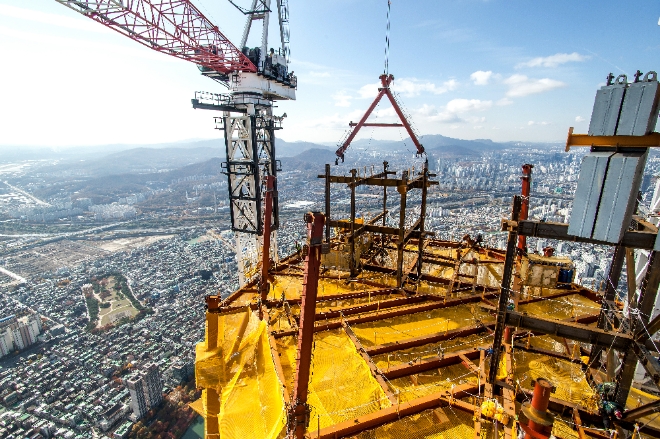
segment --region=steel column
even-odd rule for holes
[[[488,383],[492,385],[495,383],[500,360],[502,343],[506,321],[507,306],[509,301],[513,269],[516,257],[517,229],[514,228],[509,231],[507,246],[507,250],[503,272],[497,313],[497,317],[493,345],[493,355],[492,353],[488,379]],[[521,196],[515,196],[512,205],[512,220],[517,221],[521,206]]]
[[[266,188],[264,200],[264,221],[262,255],[262,266],[261,277],[259,286],[261,298],[261,302],[264,303],[268,300],[269,286],[268,278],[270,267],[270,253],[272,213],[273,203],[273,195],[275,180],[274,176],[269,175],[265,177]],[[263,314],[260,308],[260,317],[263,318]]]
[[[522,174],[521,178],[522,184],[522,191],[521,189],[522,200],[519,218],[521,220],[527,220],[529,210],[532,175],[532,171],[533,165],[529,164],[524,164],[522,167]],[[526,236],[520,235],[518,238],[518,249],[525,253],[527,252]]]
[[[601,309],[597,326],[600,329],[608,330],[612,329],[607,317],[609,311],[608,302],[612,302],[616,295],[616,291],[625,259],[625,247],[618,245],[615,250],[607,277],[606,282],[606,286],[601,306]],[[603,348],[599,346],[592,346],[589,361],[589,366],[592,367],[597,360],[600,365],[601,355]]]
[[[355,241],[354,237],[355,231],[356,207],[355,193],[356,189],[355,183],[357,170],[355,169],[351,169],[351,175],[352,183],[354,183],[350,185],[351,194],[350,205],[350,230],[351,234],[350,247],[350,255],[349,264],[350,274],[351,278],[355,277],[357,273],[356,261],[355,254]]]
[[[288,435],[297,439],[303,439],[309,422],[309,406],[307,402],[308,387],[310,378],[316,303],[321,255],[321,248],[323,236],[325,218],[323,214],[317,212],[311,213],[305,215],[308,239],[307,254],[305,258],[305,266],[301,307],[300,324],[298,334],[298,342],[296,366],[296,373],[292,398],[289,410],[289,416]]]
[[[642,334],[641,340],[645,340],[651,337],[647,332],[647,326],[656,301],[657,292],[660,285],[660,252],[652,251],[649,260],[649,265],[644,278],[640,286],[640,295],[638,305],[638,312],[636,315],[631,313],[631,326],[633,334]],[[617,386],[616,401],[624,407],[629,393],[637,364],[638,358],[631,351],[626,349],[623,364],[617,377]]]
[[[405,218],[407,197],[407,193],[408,171],[403,171],[402,176],[401,185],[397,188],[400,195],[400,201],[399,224],[397,247],[397,288],[403,288],[403,250],[405,243]]]

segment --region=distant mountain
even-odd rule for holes
[[[302,168],[308,168],[311,166],[322,166],[326,163],[333,163],[336,157],[334,151],[326,148],[311,148],[295,156],[282,158],[282,170],[284,171]]]

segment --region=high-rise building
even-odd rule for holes
[[[130,375],[125,381],[125,383],[129,391],[131,398],[130,406],[133,411],[132,418],[135,420],[142,418],[151,408],[158,405],[162,400],[162,383],[158,366],[154,363],[147,363],[139,370]]]
[[[21,350],[26,348],[35,343],[42,330],[42,324],[39,314],[35,314],[18,318],[11,316],[7,318],[0,319],[0,358],[15,350]]]

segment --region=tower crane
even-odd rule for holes
[[[289,53],[289,17],[288,0],[274,0],[279,27],[280,47],[268,50],[268,34],[272,0],[251,0],[251,8],[243,8],[231,0],[228,1],[247,17],[239,49],[188,0],[55,0],[65,6],[149,48],[196,64],[202,74],[226,86],[229,93],[196,92],[192,102],[193,108],[219,111],[222,115],[215,118],[217,128],[224,131],[226,160],[221,167],[228,178],[231,224],[236,237],[235,249],[239,270],[239,280],[242,285],[261,276],[261,288],[267,290],[267,275],[271,258],[277,261],[276,234],[279,224],[279,213],[277,201],[277,175],[279,164],[275,157],[275,130],[280,129],[283,116],[273,116],[273,102],[280,100],[296,100],[297,77],[288,71]],[[251,30],[258,28],[261,23],[261,45],[250,49],[247,44]]]

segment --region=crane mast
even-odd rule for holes
[[[277,51],[268,48],[268,31],[272,0],[252,0],[251,9],[243,9],[230,0],[247,18],[239,49],[188,0],[55,0],[63,5],[120,33],[153,50],[195,63],[202,74],[226,86],[229,92],[224,94],[197,92],[192,100],[193,108],[220,111],[222,116],[216,117],[216,128],[224,131],[226,159],[221,168],[228,178],[231,224],[236,237],[235,248],[241,286],[260,277],[262,288],[267,289],[267,272],[270,259],[277,260],[276,230],[279,226],[279,211],[277,203],[277,175],[279,164],[275,156],[275,130],[280,129],[283,116],[273,115],[273,102],[279,100],[295,100],[297,78],[288,71],[289,53],[288,0],[276,0],[281,45]],[[248,38],[255,21],[261,21],[261,45],[253,48],[247,47]],[[268,234],[270,239],[264,240],[264,233]],[[265,209],[264,202],[272,203]]]

